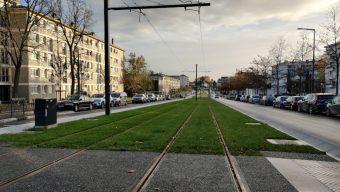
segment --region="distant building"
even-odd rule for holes
[[[183,75],[176,76],[172,75],[171,77],[178,79],[180,82],[180,87],[185,87],[189,86],[189,77],[185,75],[181,74]]]
[[[149,76],[152,82],[152,91],[157,92],[159,92],[165,94],[169,94],[171,90],[175,90],[180,88],[180,80],[171,76],[166,75],[162,74],[153,74]]]

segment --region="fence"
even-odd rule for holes
[[[8,102],[4,102],[0,104],[0,121],[1,119],[12,118],[21,118],[26,116],[27,115],[32,115],[34,112],[34,103],[29,103],[23,98],[13,98],[12,100]]]

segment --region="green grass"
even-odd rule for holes
[[[124,150],[141,151],[154,151],[158,152],[162,151],[175,133],[191,112],[195,108],[195,103],[191,101],[184,101],[182,105],[174,110],[170,113],[166,113],[159,116],[149,122],[141,124],[131,129],[126,132],[103,141],[92,147],[92,149]]]
[[[272,138],[279,139],[295,139],[287,135],[274,129],[267,125],[263,124],[256,126],[245,125],[245,123],[252,122],[258,122],[253,119],[236,111],[222,105],[210,99],[199,99],[196,104],[195,99],[191,99],[139,109],[113,114],[109,116],[103,116],[95,118],[97,120],[82,120],[61,124],[56,128],[39,131],[34,134],[20,134],[0,135],[0,142],[11,142],[11,146],[22,147],[22,146],[56,148],[85,148],[107,150],[152,151],[157,152],[162,151],[173,136],[186,119],[192,112],[192,117],[180,133],[170,151],[178,153],[213,154],[223,154],[223,152],[209,108],[210,105],[222,130],[225,139],[229,149],[233,155],[261,155],[260,151],[274,151],[316,153],[317,154],[321,152],[309,146],[283,145],[274,145],[269,143],[266,139]]]
[[[81,120],[60,124],[56,128],[50,129],[45,129],[34,134],[27,134],[23,133],[19,134],[10,134],[0,135],[0,141],[13,143],[12,146],[20,147],[29,146],[33,146],[41,144],[40,147],[47,147],[49,143],[53,143],[55,139],[62,138],[58,140],[60,140],[64,137],[72,138],[71,134],[72,135],[78,135],[84,131],[89,132],[92,130],[96,130],[99,128],[111,126],[111,128],[114,128],[116,122],[121,121],[128,121],[133,118],[141,116],[145,116],[145,114],[151,113],[153,117],[153,112],[161,111],[162,109],[169,110],[169,107],[173,108],[174,106],[179,105],[178,101],[173,103],[165,104],[159,106],[155,106],[133,110],[124,112],[111,114],[110,116],[102,116],[93,118],[97,120]],[[143,120],[142,118],[138,120]],[[62,147],[67,147],[66,145]]]
[[[261,155],[259,151],[276,151],[287,152],[310,153],[323,153],[310,146],[284,145],[275,145],[270,143],[265,139],[295,139],[271,127],[266,124],[262,124],[257,126],[245,125],[245,123],[254,122],[259,122],[245,115],[230,108],[224,106],[215,101],[211,101],[211,106],[215,114],[217,120],[220,125],[223,134],[227,145],[232,155]]]
[[[220,143],[219,138],[208,107],[208,100],[198,100],[199,104],[197,108],[193,114],[192,117],[185,127],[181,132],[171,149],[171,152],[182,153],[193,153],[216,154],[223,154],[223,149]]]

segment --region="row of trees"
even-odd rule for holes
[[[19,6],[9,1],[4,1],[4,5],[0,10],[2,31],[1,29],[0,32],[2,39],[5,51],[9,57],[11,63],[14,67],[14,71],[12,97],[17,97],[19,85],[19,78],[26,53],[36,53],[35,50],[42,46],[41,44],[33,45],[29,42],[32,35],[39,27],[41,20],[47,17],[54,17],[57,21],[57,37],[61,33],[60,37],[66,44],[70,61],[65,61],[63,57],[61,57],[59,50],[59,43],[57,43],[58,51],[54,53],[50,65],[54,70],[54,74],[60,83],[66,70],[70,69],[67,75],[71,77],[71,94],[74,94],[77,70],[75,70],[78,64],[79,52],[78,47],[84,35],[88,35],[87,31],[91,25],[92,15],[91,9],[86,4],[85,0],[69,0],[65,1],[61,0],[24,0],[22,2],[24,6]],[[28,14],[24,17],[17,13],[21,8]]]
[[[280,37],[270,48],[267,55],[259,55],[251,61],[251,67],[236,72],[235,76],[228,79],[220,88],[223,91],[236,90],[240,91],[246,88],[253,88],[264,92],[271,87],[271,80],[275,81],[274,87],[275,93],[279,95],[280,84],[280,80],[285,79],[286,81],[286,85],[284,85],[289,93],[301,94],[311,92],[311,87],[312,71],[311,64],[313,47],[312,43],[312,39],[308,38],[307,33],[302,33],[300,40],[296,43],[295,48],[290,49],[286,41],[283,37]],[[339,52],[340,46],[338,42],[340,39],[340,32],[339,7],[332,7],[328,13],[328,23],[320,25],[320,29],[317,30],[318,36],[317,42],[321,47],[326,47],[326,53],[329,58],[335,62],[336,68],[336,94],[339,94],[339,70],[340,56]],[[324,91],[325,83],[325,72],[326,64],[324,55],[320,55],[316,60],[315,65],[315,74],[319,74],[315,78],[314,91]],[[283,73],[280,66],[285,60],[289,60],[294,66],[289,68],[287,72]]]

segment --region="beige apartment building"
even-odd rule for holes
[[[170,93],[171,90],[175,90],[180,88],[180,80],[171,76],[166,75],[162,74],[154,74],[149,76],[152,82],[152,90],[156,92],[159,92],[166,95]]]
[[[58,19],[51,17],[44,17],[30,34],[28,43],[29,51],[24,54],[23,58],[24,62],[21,69],[19,85],[19,93],[18,97],[27,99],[30,102],[37,98],[54,98],[61,99],[71,94],[71,81],[69,65],[60,76],[55,68],[51,67],[53,63],[61,62],[69,63],[70,54]],[[91,95],[97,93],[104,93],[104,42],[91,33],[87,33],[87,35],[83,35],[79,44],[75,50],[79,50],[76,59],[80,64],[80,78],[81,92]],[[110,90],[119,92],[123,90],[123,64],[124,50],[116,45],[110,44]],[[4,51],[3,47],[0,46],[0,100],[4,101],[11,99],[11,90],[13,86],[13,79],[14,69]],[[20,12],[24,18],[27,14],[26,9],[16,8],[16,12]],[[77,93],[78,82],[77,77],[77,64],[75,70],[76,79],[75,86],[75,93]],[[71,32],[70,26],[62,25],[67,27]]]

